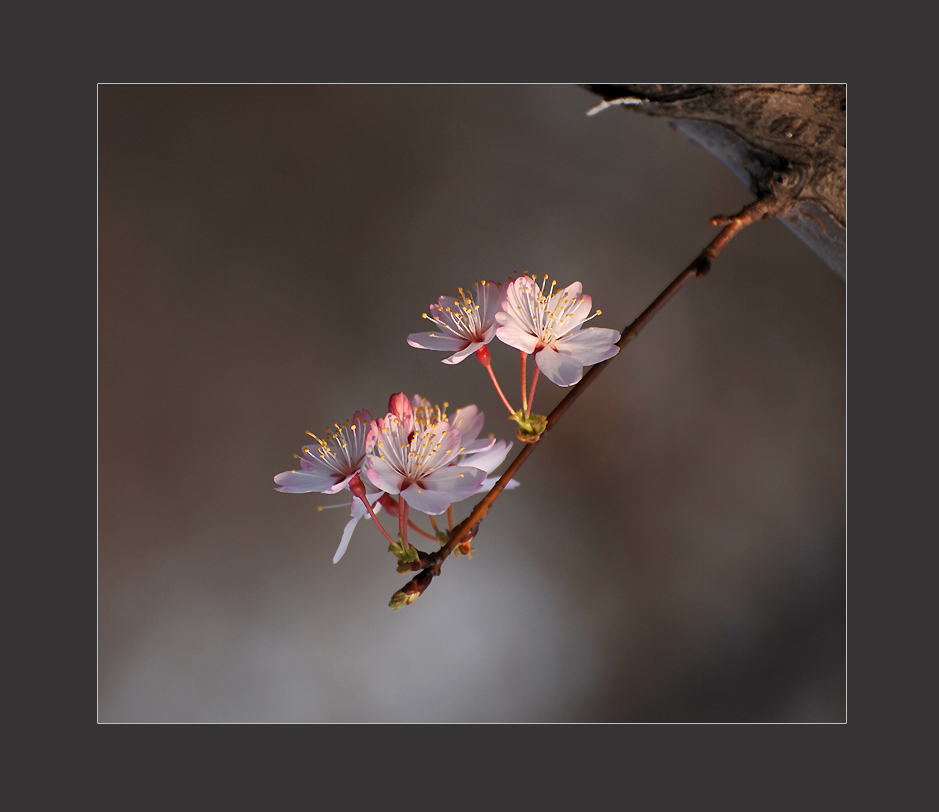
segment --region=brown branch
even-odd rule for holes
[[[665,304],[691,279],[706,276],[713,262],[727,244],[745,227],[755,222],[787,212],[792,203],[789,198],[767,197],[751,203],[733,217],[717,216],[711,219],[711,225],[725,227],[699,254],[622,333],[617,345],[622,349],[634,340]],[[399,571],[421,571],[393,595],[389,604],[395,609],[411,603],[421,595],[440,572],[442,564],[459,546],[468,553],[469,545],[495,501],[518,470],[533,452],[538,442],[526,443],[496,483],[465,519],[450,532],[449,540],[437,552],[427,553],[415,549],[419,558],[409,566],[399,566]],[[558,404],[548,417],[544,434],[548,433],[599,374],[618,356],[613,357],[591,367],[581,379]]]

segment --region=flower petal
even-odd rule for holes
[[[485,345],[481,342],[474,342],[469,344],[464,348],[460,350],[453,355],[443,360],[442,362],[450,365],[454,365],[459,363],[470,355],[476,352],[481,347]]]
[[[489,437],[480,439],[462,445],[460,454],[463,456],[476,454],[487,451],[493,447],[497,442],[495,437]]]
[[[339,546],[333,558],[333,564],[337,563],[345,553],[354,530],[358,523],[363,518],[370,519],[365,506],[361,499],[354,498],[352,503],[350,512],[352,517],[349,522],[345,525]],[[380,512],[381,508],[376,499],[373,509],[376,512]]]
[[[494,315],[502,310],[502,302],[504,298],[504,293],[501,286],[497,283],[490,280],[482,283],[477,283],[475,287],[476,295],[476,301],[480,308],[480,320],[483,325],[491,324],[493,319]],[[491,334],[488,339],[491,340]]]
[[[496,337],[504,343],[528,354],[532,354],[538,346],[539,342],[535,335],[512,314],[506,311],[495,316],[500,325],[496,331]]]
[[[446,492],[426,490],[415,483],[412,484],[400,492],[410,507],[430,515],[437,515],[446,511],[453,501]]]
[[[308,493],[312,492],[329,493],[334,493],[342,489],[343,485],[347,483],[348,479],[334,489],[337,482],[335,475],[329,474],[319,471],[299,471],[293,470],[280,473],[274,477],[274,481],[276,490],[287,493]]]
[[[345,525],[339,546],[332,560],[334,564],[338,562],[345,553],[354,530],[362,516],[355,516]]]
[[[371,483],[381,490],[394,495],[399,493],[406,480],[401,474],[385,461],[372,455],[368,460],[368,467],[365,471],[367,477]]]
[[[413,429],[413,411],[409,400],[403,392],[398,392],[390,397],[388,407],[389,413],[394,415],[405,428],[405,432],[409,434]]]
[[[481,484],[480,492],[490,490],[498,481],[500,477],[488,477]],[[504,486],[504,489],[510,490],[517,488],[521,483],[513,478]]]
[[[425,333],[415,333],[408,335],[407,341],[410,346],[418,348],[452,352],[461,349],[466,346],[466,339],[456,337],[443,334],[439,332],[427,332]]]
[[[460,465],[468,466],[480,469],[486,473],[490,473],[502,463],[514,444],[510,441],[507,445],[504,440],[498,440],[490,450],[463,458]]]
[[[449,422],[451,426],[459,431],[464,446],[476,440],[484,424],[484,413],[480,412],[478,408],[475,404],[471,404],[456,410]]]
[[[545,310],[549,313],[558,312],[565,310],[563,317],[558,319],[554,329],[555,337],[566,334],[578,329],[590,315],[592,308],[592,297],[581,293],[583,287],[577,282],[550,298],[545,306]]]
[[[529,277],[525,275],[512,280],[506,287],[503,308],[506,312],[528,314],[532,305],[538,301],[541,291],[537,284]]]
[[[477,468],[462,464],[449,466],[436,470],[422,480],[421,484],[425,490],[447,493],[451,502],[458,502],[478,492],[478,487],[485,477],[486,472]]]
[[[553,347],[546,347],[535,354],[535,360],[542,373],[550,380],[558,386],[566,387],[575,384],[582,378],[584,366],[578,359]]]
[[[320,492],[326,494],[335,494],[346,488],[351,480],[358,472],[354,471],[347,476],[330,487]]]
[[[570,334],[560,339],[556,343],[558,350],[575,358],[585,366],[595,364],[608,359],[616,355],[620,349],[615,343],[620,340],[620,332],[607,328],[587,328]]]

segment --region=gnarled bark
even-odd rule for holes
[[[846,274],[846,86],[801,84],[699,85],[616,84],[584,86],[605,101],[593,111],[615,104],[671,120],[680,131],[715,155],[759,198],[771,196],[790,198],[792,203],[778,217],[843,279]]]

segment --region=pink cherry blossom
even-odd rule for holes
[[[433,407],[418,395],[413,399],[417,407],[413,408],[402,392],[391,397],[387,415],[372,422],[368,442],[371,450],[366,459],[366,476],[374,486],[392,495],[400,494],[409,506],[431,515],[443,513],[450,505],[478,492],[487,472],[457,459],[466,451],[460,430],[451,425],[444,407]],[[470,434],[475,430],[477,436],[481,425],[476,412],[462,416]],[[489,443],[485,449],[491,451],[493,444]]]
[[[355,413],[352,419],[343,426],[336,424],[323,440],[308,432],[317,443],[312,446],[304,446],[299,456],[301,469],[282,472],[274,477],[275,487],[278,491],[289,493],[304,493],[317,492],[327,494],[334,494],[348,488],[352,478],[361,472],[368,449],[368,433],[372,418],[369,412],[362,410]],[[351,517],[344,529],[338,549],[333,559],[334,564],[340,560],[347,548],[355,527],[363,517],[368,518],[367,511],[361,500],[354,497],[351,506]],[[366,496],[372,505],[382,493],[374,490]],[[374,510],[380,510],[380,506],[374,503]]]
[[[442,361],[448,364],[457,364],[490,342],[495,337],[497,326],[494,320],[501,309],[503,296],[500,284],[490,281],[482,281],[474,284],[475,297],[460,289],[460,298],[440,296],[437,304],[429,305],[430,315],[425,313],[424,317],[435,323],[440,328],[437,332],[415,333],[408,336],[407,342],[414,347],[455,353]]]
[[[362,410],[355,413],[352,419],[342,426],[334,423],[334,429],[329,431],[324,439],[307,432],[317,442],[310,446],[304,446],[299,456],[301,469],[283,472],[274,477],[275,486],[278,491],[290,493],[302,493],[317,492],[327,494],[334,494],[348,487],[349,480],[362,469],[367,451],[368,432],[372,418],[369,412]]]
[[[502,463],[513,446],[511,441],[507,443],[503,440],[497,440],[493,437],[477,439],[484,422],[484,415],[475,405],[471,404],[455,411],[449,421],[452,427],[460,431],[462,439],[461,451],[453,464],[470,466],[484,471],[489,474]],[[419,413],[423,409],[425,414],[436,408],[418,394],[411,400],[414,410]],[[499,478],[493,477],[484,479],[474,493],[489,490]],[[505,487],[510,490],[519,486],[519,482],[511,478]]]
[[[580,281],[555,292],[555,282],[545,292],[545,281],[540,286],[530,277],[524,274],[507,284],[502,305],[503,311],[494,316],[499,325],[495,334],[501,341],[525,353],[534,355],[540,371],[554,383],[560,386],[571,386],[582,378],[585,366],[592,365],[617,355],[620,333],[612,329],[591,327],[582,331],[581,327],[591,316],[592,298],[583,293]]]

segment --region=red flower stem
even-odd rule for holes
[[[437,537],[428,533],[417,525],[411,520],[409,518],[408,522],[408,526],[415,531],[426,538],[434,541],[438,541]]]
[[[408,504],[400,493],[398,498],[399,512],[399,531],[403,542],[403,546],[406,551],[408,548],[407,530],[409,522],[408,517]]]
[[[526,392],[527,375],[526,371],[527,355],[524,351],[519,350],[521,358],[521,395],[522,405],[524,413],[524,417],[528,417],[528,404]]]
[[[448,530],[451,531],[453,530],[453,514],[452,503],[447,510],[448,526]]]
[[[390,536],[384,528],[374,512],[368,500],[365,496],[359,496],[362,502],[364,503],[369,514],[376,526],[389,542],[393,544],[396,543]]]
[[[491,365],[488,349],[484,346],[477,351],[476,356],[477,358],[487,371],[492,381],[497,392],[510,414],[514,414],[514,410],[504,394],[497,380]]]
[[[532,409],[533,400],[537,381],[539,377],[540,370],[536,363],[533,375],[527,408],[527,412],[530,413]]]
[[[433,515],[428,515],[428,517],[435,533],[439,532],[436,522]]]

